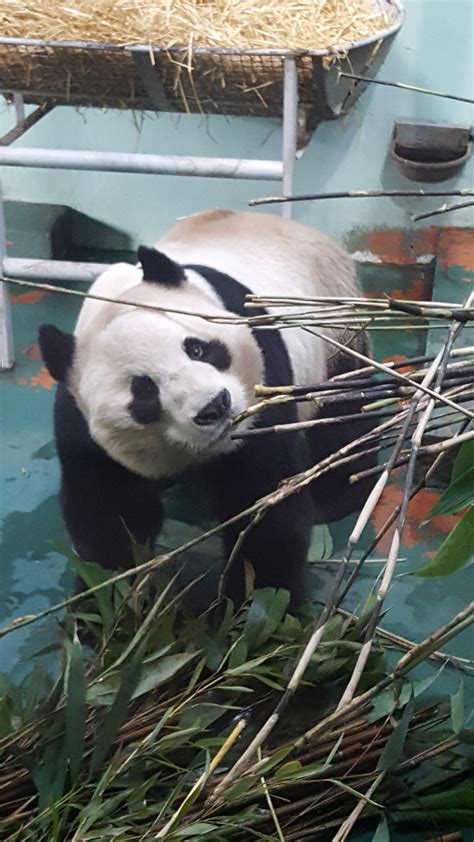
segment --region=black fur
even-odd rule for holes
[[[75,340],[73,335],[65,333],[54,326],[49,324],[45,324],[40,327],[39,334],[39,344],[42,356],[46,366],[52,377],[58,382],[62,382],[66,379],[67,373],[73,362],[75,347]]]
[[[233,565],[228,578],[228,593],[239,604],[244,594],[243,561],[248,558],[255,570],[256,586],[284,587],[290,591],[293,603],[298,603],[304,596],[304,567],[307,557],[314,518],[314,509],[311,492],[306,488],[297,494],[289,497],[268,511],[263,520],[249,532]],[[242,448],[213,462],[204,469],[219,520],[226,520],[250,506],[258,499],[275,490],[281,481],[307,468],[307,456],[304,438],[272,436],[263,440],[249,439]],[[264,377],[266,385],[279,385],[293,383],[292,367],[286,346],[278,330],[253,331],[254,337],[261,350],[264,362]],[[207,280],[218,294],[227,310],[238,315],[248,315],[244,305],[250,290],[231,277],[208,267],[193,265],[185,267],[197,272]],[[291,423],[297,420],[296,405],[291,403],[270,408],[258,416],[256,426]],[[247,518],[226,529],[224,536],[225,556],[229,556],[241,531],[249,523]],[[252,309],[252,315],[265,315],[266,311],[262,308]]]
[[[185,282],[186,277],[182,267],[163,253],[154,248],[150,248],[142,245],[138,249],[138,258],[143,270],[143,281],[150,283],[154,283],[168,287],[176,287]]]
[[[160,494],[160,484],[133,474],[110,458],[91,438],[85,419],[65,386],[61,382],[57,389],[54,414],[56,443],[62,470],[60,501],[66,525],[76,551],[82,560],[96,563],[107,569],[126,568],[134,565],[133,544],[147,545],[151,547],[162,526],[163,515]]]
[[[184,348],[189,357],[199,362],[204,362],[214,366],[217,370],[222,371],[228,370],[231,364],[231,356],[229,350],[223,343],[218,340],[213,340],[208,342],[192,337],[187,337],[184,342]],[[199,350],[199,355],[195,355],[197,350]]]
[[[132,418],[140,424],[147,424],[157,422],[161,414],[161,407],[159,395],[159,388],[153,380],[147,376],[136,376],[132,378],[131,388],[132,400],[128,407]]]

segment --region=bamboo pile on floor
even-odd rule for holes
[[[432,659],[472,674],[474,662],[446,657],[443,647],[474,622],[474,602],[418,643],[398,638],[381,627],[386,598],[396,575],[409,503],[429,481],[449,452],[474,441],[472,395],[474,346],[456,344],[473,318],[471,294],[463,306],[442,303],[331,301],[271,301],[271,306],[303,306],[304,313],[270,315],[271,323],[313,330],[305,321],[324,322],[325,339],[336,351],[356,356],[366,367],[310,388],[259,389],[262,409],[270,401],[315,399],[335,406],[334,423],[340,423],[336,407],[342,395],[367,393],[366,412],[381,412],[376,430],[354,440],[334,455],[289,480],[241,515],[251,519],[244,531],[284,498],[367,447],[387,451],[372,491],[352,531],[323,607],[294,617],[287,614],[288,593],[267,589],[250,593],[245,608],[236,614],[225,600],[213,605],[199,618],[189,618],[181,607],[184,594],[168,566],[203,540],[221,530],[221,525],[180,547],[107,579],[107,572],[71,560],[90,590],[0,630],[0,638],[66,608],[59,644],[64,666],[53,687],[37,676],[21,690],[6,686],[1,706],[0,831],[7,842],[43,842],[115,836],[122,840],[203,838],[245,840],[251,832],[280,840],[323,839],[345,842],[353,828],[364,818],[385,832],[388,817],[399,826],[453,829],[453,806],[474,826],[470,780],[474,770],[472,758],[465,750],[474,736],[464,717],[463,682],[452,698],[421,705],[419,700],[437,675],[416,679],[412,670]],[[425,330],[440,322],[446,331],[437,353],[387,365],[362,357],[350,348],[351,330],[385,327],[387,316]],[[355,616],[340,613],[342,604],[368,557],[391,528],[390,546],[371,597]],[[407,464],[400,500],[368,547],[361,544],[364,530],[396,467]],[[464,499],[466,535],[472,535],[474,489]],[[326,330],[341,323],[342,313],[349,328],[346,347]],[[392,667],[386,662],[385,640],[405,650]],[[459,542],[463,556],[448,559],[459,567],[468,562],[469,548]],[[264,432],[269,436],[291,432],[283,428]],[[426,444],[427,433],[436,433],[437,442]],[[417,575],[435,575],[423,568]]]

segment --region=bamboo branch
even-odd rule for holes
[[[470,104],[474,104],[474,99],[457,95],[444,93],[422,87],[404,83],[381,80],[377,78],[372,78],[351,73],[339,71],[339,78],[346,78],[371,84],[391,87],[437,97]]]
[[[398,516],[398,522],[392,538],[387,560],[373,610],[367,626],[364,642],[358,657],[351,677],[339,703],[337,710],[344,708],[353,697],[363,673],[372,648],[375,630],[381,613],[383,604],[392,582],[396,567],[403,533],[406,523],[411,492],[413,487],[415,467],[419,455],[424,432],[435,406],[435,397],[431,397],[420,418],[411,439],[411,448],[402,502]],[[420,386],[428,386],[435,379],[434,395],[440,393],[453,345],[463,325],[462,319],[451,324],[447,340],[431,364]],[[414,394],[397,443],[377,485],[383,488],[398,457],[404,440],[408,432],[409,424],[421,401],[422,395],[421,389]],[[462,436],[450,440],[451,446],[460,444]],[[474,294],[470,294],[465,303],[465,309],[469,308]],[[474,439],[474,431],[463,435]]]
[[[381,772],[375,779],[369,787],[364,796],[362,796],[348,817],[343,823],[338,831],[334,836],[332,842],[346,842],[349,834],[353,828],[373,794],[382,782],[385,776],[386,772]]]
[[[420,188],[413,190],[371,190],[341,191],[324,193],[320,192],[287,196],[275,196],[258,198],[250,200],[247,205],[252,206],[291,202],[340,199],[346,199],[359,198],[363,199],[372,198],[390,198],[403,197],[407,198],[426,197],[461,196],[469,196],[474,195],[474,189],[468,188],[464,188],[448,190],[425,190]]]
[[[411,219],[413,222],[422,220],[438,215],[462,209],[469,207],[474,206],[474,201],[465,201],[467,202],[458,203],[449,205],[445,203],[445,204],[434,210],[427,212],[411,216]]]

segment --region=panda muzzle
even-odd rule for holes
[[[198,426],[208,426],[215,425],[229,418],[231,411],[231,397],[230,393],[227,389],[223,389],[207,404],[205,405],[193,419]]]

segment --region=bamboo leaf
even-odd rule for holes
[[[454,734],[459,735],[463,729],[464,721],[464,681],[461,679],[458,691],[456,693],[451,695],[450,702],[451,724]]]
[[[460,448],[453,463],[451,478],[451,482],[455,482],[459,477],[474,465],[474,440],[463,443]]]
[[[73,554],[69,554],[70,563],[74,570],[81,578],[89,589],[103,583],[113,576],[113,572],[105,570],[97,564],[83,561]],[[114,621],[114,612],[112,602],[112,586],[97,591],[94,595],[104,628],[107,632],[111,629]]]
[[[81,644],[76,632],[73,639],[70,659],[66,679],[66,742],[71,774],[71,780],[74,784],[79,774],[84,750],[86,709],[86,688],[83,653]]]
[[[406,706],[400,720],[388,739],[377,764],[377,771],[383,772],[393,768],[398,762],[403,752],[406,738],[411,717],[413,713],[414,705],[414,697],[412,693],[410,699]]]
[[[433,560],[423,568],[413,571],[412,575],[423,577],[430,577],[447,576],[461,569],[471,562],[474,557],[474,506],[468,510],[443,543]]]
[[[179,838],[183,838],[200,837],[209,833],[220,830],[217,825],[206,822],[196,822],[183,829],[180,829],[179,834]]]
[[[247,643],[249,650],[263,645],[278,627],[283,618],[289,603],[289,591],[264,588],[256,591],[246,617],[243,635]]]
[[[279,768],[276,772],[274,776],[274,780],[281,780],[290,779],[296,774],[300,772],[303,768],[301,762],[297,760],[293,760],[288,762]]]
[[[456,480],[449,485],[429,514],[427,520],[431,519],[440,515],[445,515],[457,513],[466,507],[474,503],[474,465],[462,474],[458,476]]]
[[[367,797],[362,793],[356,790],[341,780],[329,778],[328,782],[346,792],[351,795],[359,801],[362,800],[374,807],[381,810],[381,805],[371,799]]]
[[[131,699],[134,699],[157,688],[171,679],[188,663],[199,655],[199,652],[189,652],[187,653],[178,653],[174,655],[165,656],[155,663],[143,667],[140,680],[133,691]]]
[[[371,842],[390,842],[390,833],[386,818],[384,815],[381,819],[376,831],[373,837]]]
[[[109,752],[120,727],[126,719],[130,700],[139,680],[141,668],[141,652],[139,648],[131,661],[124,667],[120,685],[114,700],[98,733],[90,764],[90,775],[94,776]]]
[[[230,671],[231,670],[239,667],[247,661],[248,655],[248,646],[246,640],[242,637],[237,640],[230,653],[228,666]]]

